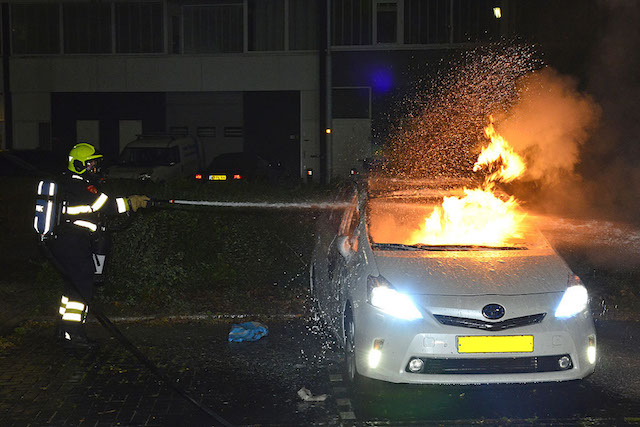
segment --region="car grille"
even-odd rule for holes
[[[499,331],[512,328],[530,325],[540,323],[546,315],[545,313],[538,314],[520,317],[497,322],[490,322],[478,319],[464,318],[441,315],[433,315],[440,323],[445,325],[479,329],[491,331]]]
[[[474,358],[459,359],[451,358],[447,359],[427,358],[419,358],[424,362],[424,366],[421,371],[414,373],[421,374],[502,374],[535,373],[561,371],[569,369],[573,366],[571,362],[569,366],[563,369],[559,365],[558,360],[565,356],[569,357],[569,355],[555,355],[553,356],[525,357],[505,358],[484,358],[480,359]],[[408,363],[404,371],[411,373]]]

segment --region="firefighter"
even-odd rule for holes
[[[77,144],[71,149],[68,159],[68,171],[64,172],[60,182],[62,205],[60,225],[56,228],[55,237],[46,242],[58,268],[61,269],[66,281],[64,294],[61,298],[59,311],[60,317],[56,331],[57,339],[61,341],[65,347],[80,348],[92,347],[94,343],[87,338],[84,328],[90,302],[94,292],[94,274],[97,268],[101,269],[104,262],[104,255],[100,258],[93,255],[96,245],[104,246],[105,231],[104,220],[105,216],[123,214],[146,207],[149,197],[139,195],[114,198],[100,191],[102,155],[98,153],[92,145],[83,142]]]

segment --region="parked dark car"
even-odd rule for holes
[[[225,182],[269,181],[274,182],[285,177],[285,173],[283,169],[273,164],[256,154],[245,152],[236,152],[218,155],[205,170],[196,174],[195,177],[196,181]]]
[[[45,176],[51,174],[57,174],[63,171],[66,167],[66,160],[50,151],[38,150],[8,150],[6,151],[0,150],[0,176]]]

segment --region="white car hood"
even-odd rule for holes
[[[516,295],[565,291],[567,286],[570,270],[561,258],[552,250],[469,251],[441,252],[415,251],[391,251],[375,250],[374,254],[379,272],[385,278],[400,292],[411,294],[448,295]]]

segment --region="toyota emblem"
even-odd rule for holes
[[[482,313],[484,317],[491,320],[495,320],[499,319],[503,317],[505,313],[505,308],[498,304],[488,304],[482,308]]]

